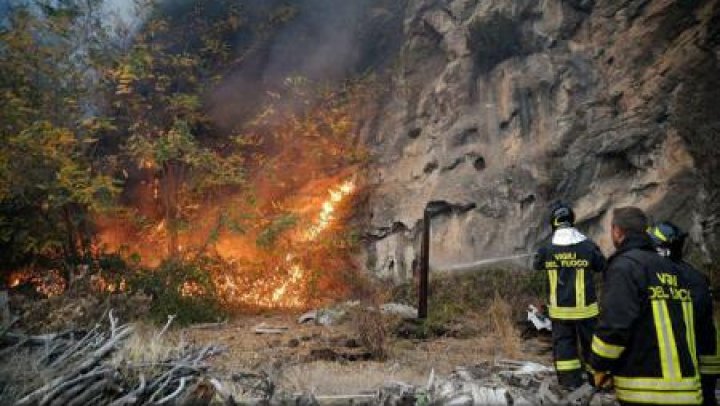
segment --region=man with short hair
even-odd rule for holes
[[[720,348],[718,335],[713,314],[713,303],[709,280],[705,275],[688,263],[683,260],[683,252],[687,233],[671,222],[665,221],[656,224],[649,229],[648,233],[654,243],[659,254],[672,260],[679,268],[681,275],[689,286],[694,306],[694,335],[696,342],[697,359],[701,376],[701,383],[703,394],[703,405],[717,405],[715,389],[720,371]]]
[[[592,273],[604,271],[606,261],[598,246],[575,228],[575,215],[571,207],[566,204],[558,202],[551,206],[549,222],[553,230],[552,243],[540,248],[535,256],[534,269],[544,270],[548,273],[550,289],[549,306],[549,314],[552,321],[552,329],[554,361],[559,383],[567,389],[572,390],[583,384],[583,372],[586,368],[590,350],[590,342],[598,313],[598,307]]]
[[[595,371],[595,382],[597,386],[605,386],[611,375],[617,397],[621,404],[698,405],[703,402],[699,376],[694,354],[693,324],[694,320],[690,290],[679,274],[678,268],[670,260],[657,255],[652,241],[647,234],[648,220],[643,211],[635,207],[624,207],[613,210],[611,237],[617,251],[609,260],[600,307],[600,315],[592,342],[591,364]]]

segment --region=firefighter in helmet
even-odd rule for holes
[[[716,405],[717,401],[715,393],[716,382],[720,373],[720,349],[718,333],[713,316],[713,301],[709,281],[705,275],[683,260],[683,251],[687,234],[671,222],[660,222],[651,227],[648,232],[656,247],[659,254],[672,260],[680,268],[680,275],[689,286],[694,308],[694,321],[693,319],[696,356],[699,366],[704,405]]]
[[[603,272],[606,265],[605,258],[596,244],[575,228],[575,215],[571,207],[559,201],[551,206],[549,220],[553,231],[551,243],[539,248],[535,256],[534,269],[548,272],[549,284],[549,315],[552,321],[552,329],[554,364],[560,384],[571,391],[583,384],[590,348],[590,343],[598,311],[598,306],[593,279],[594,272]]]
[[[679,269],[671,260],[657,255],[652,239],[647,235],[648,221],[643,211],[635,207],[626,207],[613,210],[611,236],[617,251],[609,259],[604,281],[599,318],[592,341],[591,365],[595,372],[595,386],[602,386],[612,380],[618,400],[625,405],[645,404],[666,405],[700,405],[703,401],[694,349],[695,344],[693,327],[694,310],[689,287],[681,276]]]

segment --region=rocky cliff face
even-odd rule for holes
[[[379,275],[401,280],[412,276],[412,264],[419,252],[420,223],[426,203],[435,200],[447,202],[454,210],[433,220],[433,262],[435,266],[531,251],[549,232],[544,222],[548,203],[560,198],[575,205],[581,227],[597,240],[606,252],[612,251],[607,230],[611,208],[637,204],[658,219],[670,219],[692,231],[693,251],[706,260],[717,254],[720,225],[720,70],[720,0],[409,0],[404,11],[404,41],[388,93],[363,134],[375,157],[370,170],[371,193],[367,216],[370,236],[365,263]]]

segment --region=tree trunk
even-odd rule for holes
[[[72,218],[71,208],[67,205],[62,208],[63,213],[63,217],[66,227],[66,245],[64,261],[66,265],[66,268],[63,273],[63,276],[68,284],[68,287],[72,279],[72,273],[79,257],[78,252],[78,247],[76,237],[76,230]]]
[[[165,170],[165,189],[163,194],[165,202],[165,219],[167,230],[167,234],[168,254],[171,259],[176,259],[178,256],[178,201],[177,197],[178,193],[178,176],[176,168],[173,163],[167,163]]]

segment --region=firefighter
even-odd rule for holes
[[[534,269],[545,270],[549,278],[549,315],[552,321],[552,332],[554,361],[559,383],[567,389],[571,391],[584,383],[583,375],[587,367],[591,339],[598,312],[598,306],[592,273],[604,271],[606,261],[598,246],[575,228],[575,215],[571,207],[563,203],[555,203],[550,210],[550,223],[553,230],[552,241],[538,250],[534,262]]]
[[[693,348],[695,344],[693,329],[685,326],[692,326],[694,312],[689,288],[680,275],[679,268],[668,259],[657,255],[654,245],[647,233],[647,218],[643,211],[632,206],[613,210],[611,237],[617,251],[610,259],[605,278],[598,322],[592,341],[591,365],[595,371],[595,386],[605,386],[611,378],[620,404],[697,405],[702,404],[702,392]]]
[[[683,250],[687,234],[671,222],[662,222],[653,226],[648,232],[656,247],[659,254],[670,259],[679,267],[681,274],[690,287],[694,309],[694,321],[697,357],[701,379],[704,405],[717,405],[715,390],[717,380],[720,373],[720,346],[718,346],[718,336],[713,314],[713,302],[708,278],[699,271],[683,260]]]

